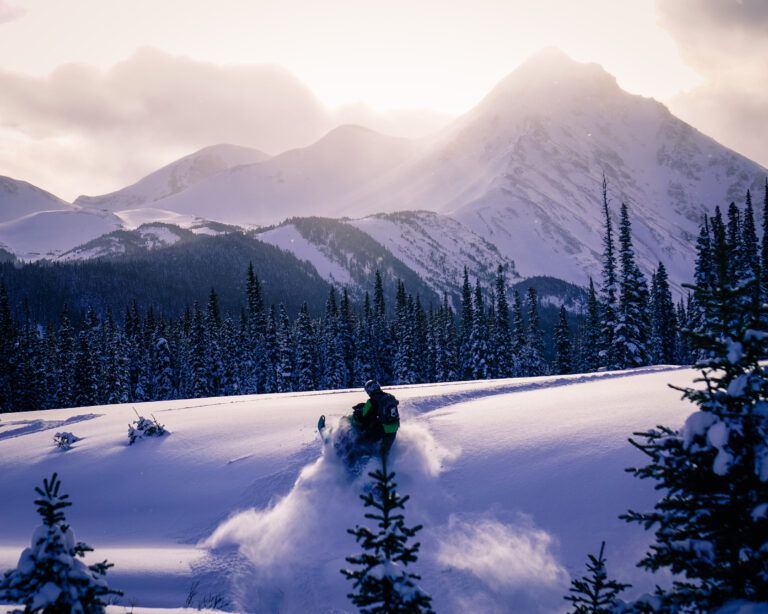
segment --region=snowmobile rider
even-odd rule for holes
[[[365,383],[364,388],[369,397],[367,401],[354,406],[353,411],[352,422],[359,431],[361,440],[372,443],[381,442],[381,456],[386,456],[394,443],[399,425],[398,400],[391,394],[384,392],[376,380],[370,380]]]

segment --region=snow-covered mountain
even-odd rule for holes
[[[42,211],[63,211],[72,210],[72,206],[54,195],[27,182],[0,175],[0,224]]]
[[[447,293],[453,298],[458,297],[465,265],[472,280],[479,279],[485,288],[491,287],[499,264],[505,269],[508,281],[514,282],[519,278],[513,261],[502,256],[495,247],[452,218],[425,211],[378,215],[356,220],[335,220],[324,218],[293,218],[276,227],[254,233],[256,238],[290,252],[300,259],[310,261],[322,277],[331,283],[348,286],[353,289],[370,289],[374,271],[378,268],[385,276],[402,279],[413,293],[419,293],[419,286],[423,284],[438,296]]]
[[[484,287],[491,287],[499,264],[506,270],[508,281],[514,281],[519,277],[512,259],[501,254],[495,246],[456,220],[446,216],[427,211],[403,211],[395,213],[375,215],[347,222],[371,236],[404,262],[438,293],[458,293],[462,280],[465,266],[472,279],[479,279]]]
[[[68,209],[36,212],[11,221],[0,223],[0,247],[4,248],[22,260],[36,260],[42,258],[52,259],[75,247],[121,228],[123,222],[111,212],[68,206]]]
[[[114,211],[152,206],[154,202],[182,191],[197,183],[218,173],[239,166],[259,162],[270,158],[267,154],[256,149],[226,144],[220,144],[207,147],[173,162],[146,176],[135,183],[120,190],[100,196],[80,196],[75,200],[75,204]]]
[[[291,150],[262,162],[233,168],[217,174],[195,184],[187,189],[157,201],[153,206],[178,213],[191,214],[228,223],[266,225],[278,223],[290,217],[315,215],[332,216],[339,212],[340,203],[348,201],[353,194],[365,188],[372,180],[402,163],[413,154],[414,145],[405,139],[386,136],[358,126],[340,126],[309,147]]]
[[[95,548],[91,561],[107,559],[116,565],[107,573],[110,586],[126,592],[120,603],[153,608],[178,608],[195,585],[198,599],[216,594],[237,612],[356,612],[346,596],[352,586],[339,573],[347,557],[361,551],[346,529],[367,522],[358,496],[369,481],[365,472],[352,479],[330,449],[323,453],[314,426],[321,411],[332,425],[361,399],[362,390],[323,392],[244,396],[135,404],[137,413],[155,416],[171,433],[165,438],[128,444],[126,424],[137,419],[132,404],[6,414],[0,424],[3,521],[0,525],[0,569],[13,568],[37,525],[33,488],[56,471],[74,505],[65,512],[78,538]],[[670,580],[635,567],[653,536],[617,518],[628,509],[649,510],[659,497],[651,484],[628,475],[623,468],[644,462],[643,455],[625,441],[632,432],[663,423],[677,429],[693,409],[666,385],[688,386],[697,374],[691,370],[647,369],[627,372],[395,387],[391,390],[400,400],[402,426],[392,451],[390,468],[397,473],[398,490],[412,496],[404,509],[408,526],[422,523],[420,559],[412,566],[440,613],[508,612],[536,614],[563,612],[570,578],[583,575],[586,556],[607,541],[610,575],[633,585],[625,596],[630,599]],[[67,453],[54,448],[51,436],[58,431],[70,431],[82,439]]]
[[[421,154],[381,181],[349,207],[350,215],[407,209],[427,209],[448,214],[467,225],[516,262],[521,275],[549,274],[582,284],[598,272],[602,225],[600,192],[602,173],[607,177],[612,208],[617,217],[622,200],[630,206],[640,263],[646,270],[663,259],[674,282],[690,279],[696,230],[702,214],[733,200],[742,202],[747,188],[758,189],[768,171],[687,125],[655,100],[628,94],[598,65],[577,63],[560,52],[549,49],[533,57],[502,81],[488,96],[446,130]]]

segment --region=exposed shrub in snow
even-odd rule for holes
[[[572,580],[572,585],[569,590],[570,594],[563,598],[573,604],[572,614],[613,614],[618,604],[618,595],[631,585],[622,583],[608,578],[606,566],[606,559],[604,555],[605,542],[602,542],[598,556],[588,555],[587,569],[588,574],[579,579]]]
[[[668,591],[658,590],[664,611],[714,611],[730,600],[768,601],[768,373],[761,361],[768,353],[768,326],[764,310],[755,306],[757,277],[734,278],[733,272],[746,253],[726,237],[726,229],[718,213],[712,223],[712,241],[700,241],[700,260],[703,252],[709,265],[700,269],[694,293],[699,324],[689,336],[702,373],[699,387],[683,389],[683,396],[698,407],[679,431],[663,426],[636,435],[642,439],[631,442],[651,459],[647,466],[628,470],[638,477],[653,479],[664,494],[652,512],[630,512],[623,517],[655,531],[656,541],[639,565],[651,571],[667,568],[679,577]],[[738,224],[728,224],[735,227],[734,236],[738,239]]]
[[[133,423],[129,424],[128,430],[129,446],[138,440],[150,437],[160,437],[169,433],[162,424],[160,424],[152,414],[151,419],[141,416],[137,413],[137,419]]]
[[[57,432],[54,436],[53,440],[56,447],[64,451],[71,449],[72,445],[81,439],[70,432]]]
[[[16,569],[6,572],[0,583],[0,599],[16,604],[24,604],[24,613],[33,612],[56,613],[61,612],[91,614],[103,612],[106,604],[104,598],[110,595],[122,595],[119,591],[109,589],[106,580],[106,572],[112,565],[105,561],[88,566],[81,560],[91,548],[84,543],[75,541],[74,533],[66,522],[63,509],[71,505],[67,495],[59,495],[60,483],[55,472],[50,480],[44,480],[43,488],[34,489],[40,497],[34,502],[44,523],[33,532],[31,545],[22,552]]]
[[[422,529],[420,525],[410,528],[406,527],[404,517],[398,510],[403,510],[409,496],[401,496],[397,493],[394,472],[388,472],[384,456],[381,468],[369,473],[374,481],[371,492],[360,496],[366,508],[373,507],[376,511],[365,514],[366,519],[375,520],[378,528],[375,532],[366,527],[359,526],[349,531],[365,551],[359,555],[346,558],[349,563],[360,568],[356,570],[341,569],[341,573],[354,582],[353,587],[356,592],[348,594],[349,599],[364,613],[431,613],[431,597],[416,584],[421,577],[406,570],[406,566],[416,561],[420,543],[409,545],[407,541]]]

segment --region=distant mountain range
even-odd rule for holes
[[[761,190],[767,170],[690,127],[654,100],[628,94],[599,65],[578,63],[551,48],[535,55],[510,75],[473,109],[433,137],[413,142],[354,126],[339,126],[312,145],[270,157],[259,150],[229,145],[214,145],[185,157],[116,192],[100,196],[81,196],[71,205],[24,182],[0,177],[0,246],[22,259],[84,259],[155,250],[202,235],[239,231],[310,261],[324,280],[353,287],[369,276],[379,258],[413,272],[437,293],[454,292],[465,266],[485,283],[499,264],[506,268],[512,278],[550,275],[581,285],[598,276],[602,229],[600,185],[604,173],[615,216],[622,201],[629,204],[640,265],[647,271],[663,260],[675,285],[690,279],[694,258],[694,237],[702,215],[733,201],[742,202],[747,189]]]

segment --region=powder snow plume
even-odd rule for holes
[[[211,550],[217,566],[227,570],[232,601],[237,608],[248,611],[344,611],[352,608],[345,596],[351,587],[338,570],[347,566],[344,558],[357,552],[358,547],[347,530],[365,521],[363,507],[359,497],[370,480],[368,473],[380,465],[378,459],[371,459],[358,477],[352,478],[329,445],[316,461],[304,467],[289,492],[263,509],[250,509],[236,513],[220,525],[200,546]],[[425,425],[412,421],[401,428],[390,456],[390,468],[397,472],[397,482],[404,493],[413,495],[406,510],[408,524],[429,522],[430,509],[445,503],[436,481],[444,467],[460,453],[440,446]]]

